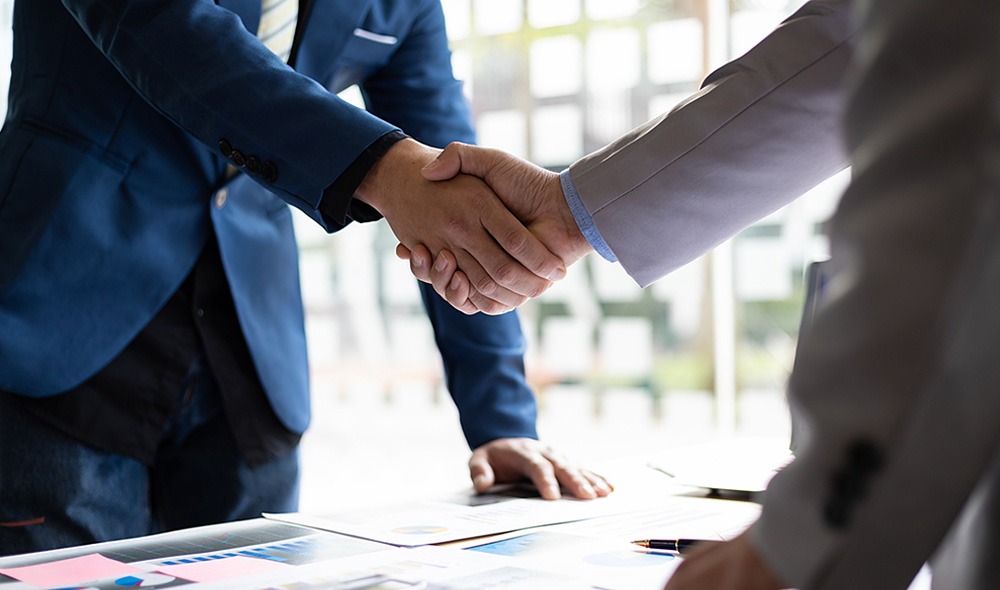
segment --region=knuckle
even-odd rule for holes
[[[527,287],[528,293],[526,293],[527,298],[535,298],[540,296],[546,292],[552,283],[548,281],[542,281],[540,282],[534,282]]]
[[[443,235],[456,237],[463,241],[470,233],[468,225],[465,218],[461,215],[457,213],[447,213],[441,221],[443,229]]]
[[[475,290],[487,297],[490,297],[496,294],[499,290],[498,285],[488,276],[483,276],[475,282]]]
[[[410,269],[413,276],[420,280],[424,282],[429,282],[429,278],[424,268],[415,266],[411,260]]]
[[[485,297],[480,296],[475,298],[474,305],[477,310],[487,315],[497,315],[507,311],[503,305],[496,301]]]
[[[529,240],[526,234],[527,230],[524,228],[512,228],[506,231],[502,239],[503,247],[509,252],[515,255],[520,254],[528,250]]]
[[[507,287],[509,287],[517,284],[519,274],[518,271],[513,264],[508,262],[502,264],[496,269],[494,280],[500,285]]]

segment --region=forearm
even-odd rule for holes
[[[842,113],[841,78],[852,52],[851,39],[854,30],[844,1],[811,2],[746,55],[712,74],[700,93],[670,113],[652,121],[572,165],[569,172],[600,233],[626,269],[643,286],[699,256],[748,225],[792,200],[847,165],[839,128]]]
[[[435,293],[430,285],[420,282],[421,296],[435,332],[435,340],[441,353],[448,390],[457,406],[464,433],[471,449],[498,438],[537,438],[536,424],[537,406],[533,393],[527,384],[523,359],[525,343],[516,311],[494,317],[482,314],[466,315],[457,311]]]
[[[102,53],[145,101],[174,123],[204,143],[213,152],[224,156],[237,165],[251,156],[273,166],[273,175],[250,172],[249,176],[326,226],[326,221],[317,209],[324,193],[363,150],[395,127],[339,99],[313,80],[292,70],[256,40],[234,13],[213,4],[191,0],[137,0],[126,3],[99,2],[92,0],[63,0],[67,8]],[[243,157],[235,158],[233,149]]]

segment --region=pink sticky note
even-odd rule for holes
[[[92,554],[84,556],[27,566],[7,568],[0,568],[0,573],[29,584],[42,587],[55,587],[71,585],[108,578],[115,578],[143,572],[143,570],[105,557],[99,554]]]
[[[287,564],[275,561],[241,556],[236,556],[197,562],[158,567],[157,571],[194,582],[212,582],[232,579],[244,576],[256,575],[294,567]]]

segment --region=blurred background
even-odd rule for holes
[[[709,254],[642,290],[619,268],[593,254],[571,268],[567,278],[519,312],[528,342],[527,370],[540,404],[540,433],[543,439],[586,463],[684,445],[741,436],[787,437],[790,428],[783,390],[793,361],[807,263],[827,256],[823,226],[847,181],[846,172],[829,180],[789,206],[770,215]],[[748,50],[803,2],[782,0],[443,0],[456,70],[472,106],[481,144],[501,148],[556,171],[689,96],[712,69]],[[396,242],[385,223],[358,225],[330,238],[303,215],[296,215],[312,374],[314,422],[303,443],[303,510],[329,510],[338,505],[384,502],[404,490],[408,496],[430,496],[467,487],[467,449],[453,407],[443,386],[440,362],[413,278],[393,253]],[[0,85],[9,84],[11,0],[0,0]],[[350,88],[343,98],[360,105],[360,93]],[[0,93],[0,113],[6,110],[6,91]]]

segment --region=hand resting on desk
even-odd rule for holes
[[[477,492],[485,492],[495,484],[515,482],[527,478],[537,487],[542,498],[549,500],[561,498],[560,487],[577,499],[591,499],[608,495],[614,489],[604,477],[581,467],[547,445],[537,440],[525,438],[504,438],[494,440],[475,449],[469,462],[470,474]]]

